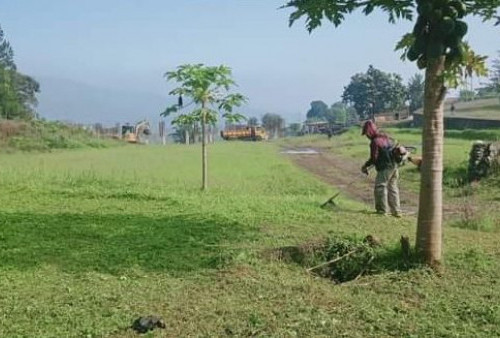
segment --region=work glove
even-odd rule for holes
[[[361,172],[366,175],[369,175],[368,168],[367,166],[363,165],[361,169]]]

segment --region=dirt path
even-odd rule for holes
[[[314,148],[318,153],[316,154],[292,154],[288,155],[295,164],[313,173],[323,181],[341,190],[344,195],[372,206],[374,205],[373,188],[375,174],[372,172],[369,177],[364,177],[360,170],[362,164],[357,160],[352,159],[332,153],[326,149]],[[417,212],[419,198],[417,194],[407,190],[400,188],[400,192],[401,206],[404,212],[413,214]],[[456,206],[445,205],[443,210],[446,216],[450,216],[457,213]]]

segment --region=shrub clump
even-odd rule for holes
[[[388,271],[406,271],[413,268],[418,267],[419,263],[412,251],[408,237],[402,236],[400,242],[388,247],[383,245],[376,236],[369,235],[364,238],[353,237],[347,238],[338,236],[317,240],[296,246],[288,246],[273,250],[271,257],[285,262],[298,264],[306,268],[307,273],[330,279],[336,283],[342,283],[358,279],[364,275],[371,275]],[[265,255],[269,257],[269,252]]]
[[[308,271],[327,278],[331,279],[337,283],[341,283],[356,279],[372,268],[372,264],[377,256],[376,250],[377,246],[376,242],[368,240],[368,237],[364,240],[356,238],[344,238],[332,237],[327,239],[325,246],[323,251],[318,251],[314,260],[318,263],[308,268]]]

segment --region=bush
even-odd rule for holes
[[[301,245],[281,247],[270,252],[266,252],[266,256],[290,263],[294,263],[306,267],[308,272],[318,276],[330,279],[336,283],[342,283],[355,280],[364,275],[375,274],[387,271],[406,271],[419,265],[412,252],[410,245],[404,250],[402,245],[383,246],[377,237],[370,235],[364,238],[358,237],[346,237],[334,236],[318,241],[307,242]]]

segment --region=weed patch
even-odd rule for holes
[[[386,247],[381,245],[380,240],[374,236],[370,235],[363,239],[358,237],[341,237],[335,236],[308,242],[302,245],[281,247],[272,251],[272,258],[289,263],[294,263],[304,267],[310,273],[333,281],[338,284],[356,280],[364,275],[371,275],[389,271],[406,271],[418,265],[415,261],[410,248],[402,246]]]
[[[444,168],[443,173],[443,186],[451,188],[459,188],[463,187],[469,183],[469,174],[466,162],[463,162],[457,166],[448,166]]]

